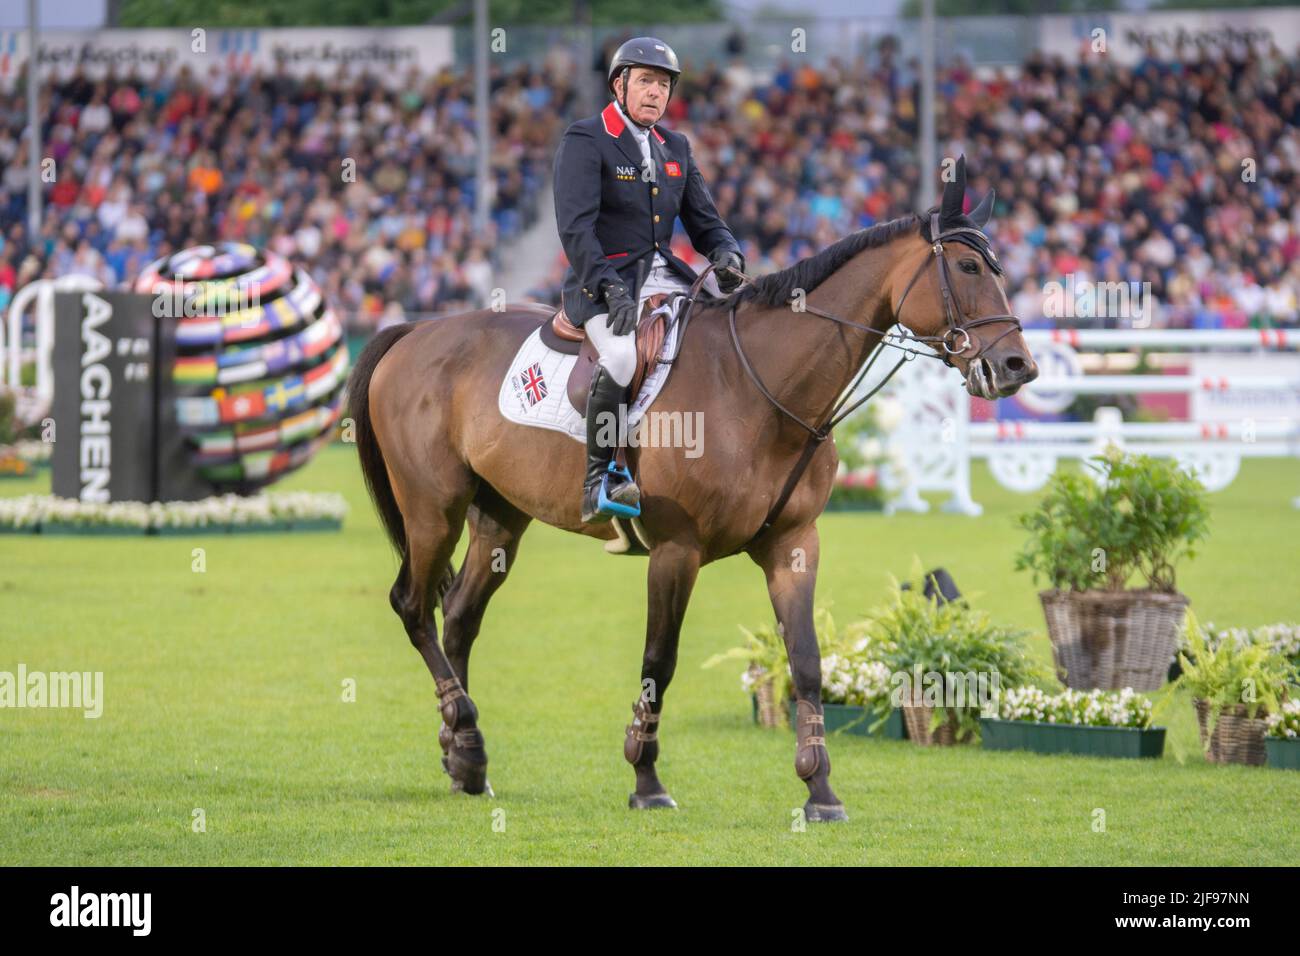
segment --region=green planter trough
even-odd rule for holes
[[[98,525],[55,522],[46,522],[41,525],[41,535],[107,536],[140,536],[146,533],[145,527],[122,525]]]
[[[980,723],[983,748],[993,750],[1025,750],[1050,754],[1062,753],[1121,758],[1160,758],[1163,753],[1166,729],[1162,726],[1142,729],[1090,726],[982,718]]]
[[[880,718],[878,713],[859,706],[840,705],[826,703],[823,707],[826,734],[830,734],[842,729],[846,734],[896,740],[906,740],[906,732],[901,710],[897,708],[891,708],[888,716],[882,725],[873,732],[871,728]],[[797,704],[793,700],[789,702],[790,722],[793,727],[796,717]]]
[[[1286,738],[1269,736],[1265,740],[1266,764],[1271,767],[1295,770],[1300,770],[1300,738]]]

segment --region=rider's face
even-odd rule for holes
[[[667,105],[670,89],[670,75],[665,71],[641,67],[633,67],[630,72],[626,100],[629,116],[635,121],[645,126],[653,125],[662,117]],[[616,90],[621,84],[621,77],[615,79]]]

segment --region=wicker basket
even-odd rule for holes
[[[1183,594],[1144,590],[1126,591],[1048,591],[1039,592],[1059,677],[1071,689],[1119,689],[1130,687],[1138,691],[1157,691],[1165,682],[1169,667],[1176,654],[1177,638],[1189,601]]]
[[[956,713],[951,707],[947,709],[945,722],[932,732],[931,727],[933,720],[934,707],[915,702],[902,704],[901,708],[908,738],[922,746],[950,746],[969,743],[972,738],[972,732],[967,730],[959,735],[959,726]]]
[[[779,706],[776,700],[772,681],[759,679],[763,671],[752,665],[749,672],[755,679],[754,690],[757,720],[760,726],[770,728],[785,727],[789,726],[786,717],[785,708]]]
[[[1246,704],[1236,704],[1222,709],[1212,735],[1207,733],[1212,711],[1209,702],[1203,699],[1195,699],[1194,704],[1197,716],[1201,744],[1208,760],[1215,763],[1234,763],[1252,765],[1264,765],[1266,761],[1265,739],[1267,724],[1262,715],[1262,707],[1254,718],[1248,717]]]

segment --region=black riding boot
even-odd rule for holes
[[[582,495],[581,518],[584,523],[607,520],[612,516],[598,511],[600,486],[617,449],[618,427],[621,421],[620,408],[626,398],[626,386],[619,385],[603,366],[598,365],[591,382],[586,410],[588,463]],[[620,475],[610,473],[605,495],[609,500],[631,507],[639,506],[639,490],[634,482],[623,479]],[[603,430],[609,437],[611,422],[615,440],[603,448],[597,438]]]

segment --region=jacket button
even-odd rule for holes
[[[659,243],[655,241],[654,246],[657,250],[659,247]]]
[[[660,217],[657,213],[653,218],[653,222],[657,223],[660,221]]]
[[[656,186],[657,187],[652,187],[652,195],[658,195],[659,191],[658,187]]]

